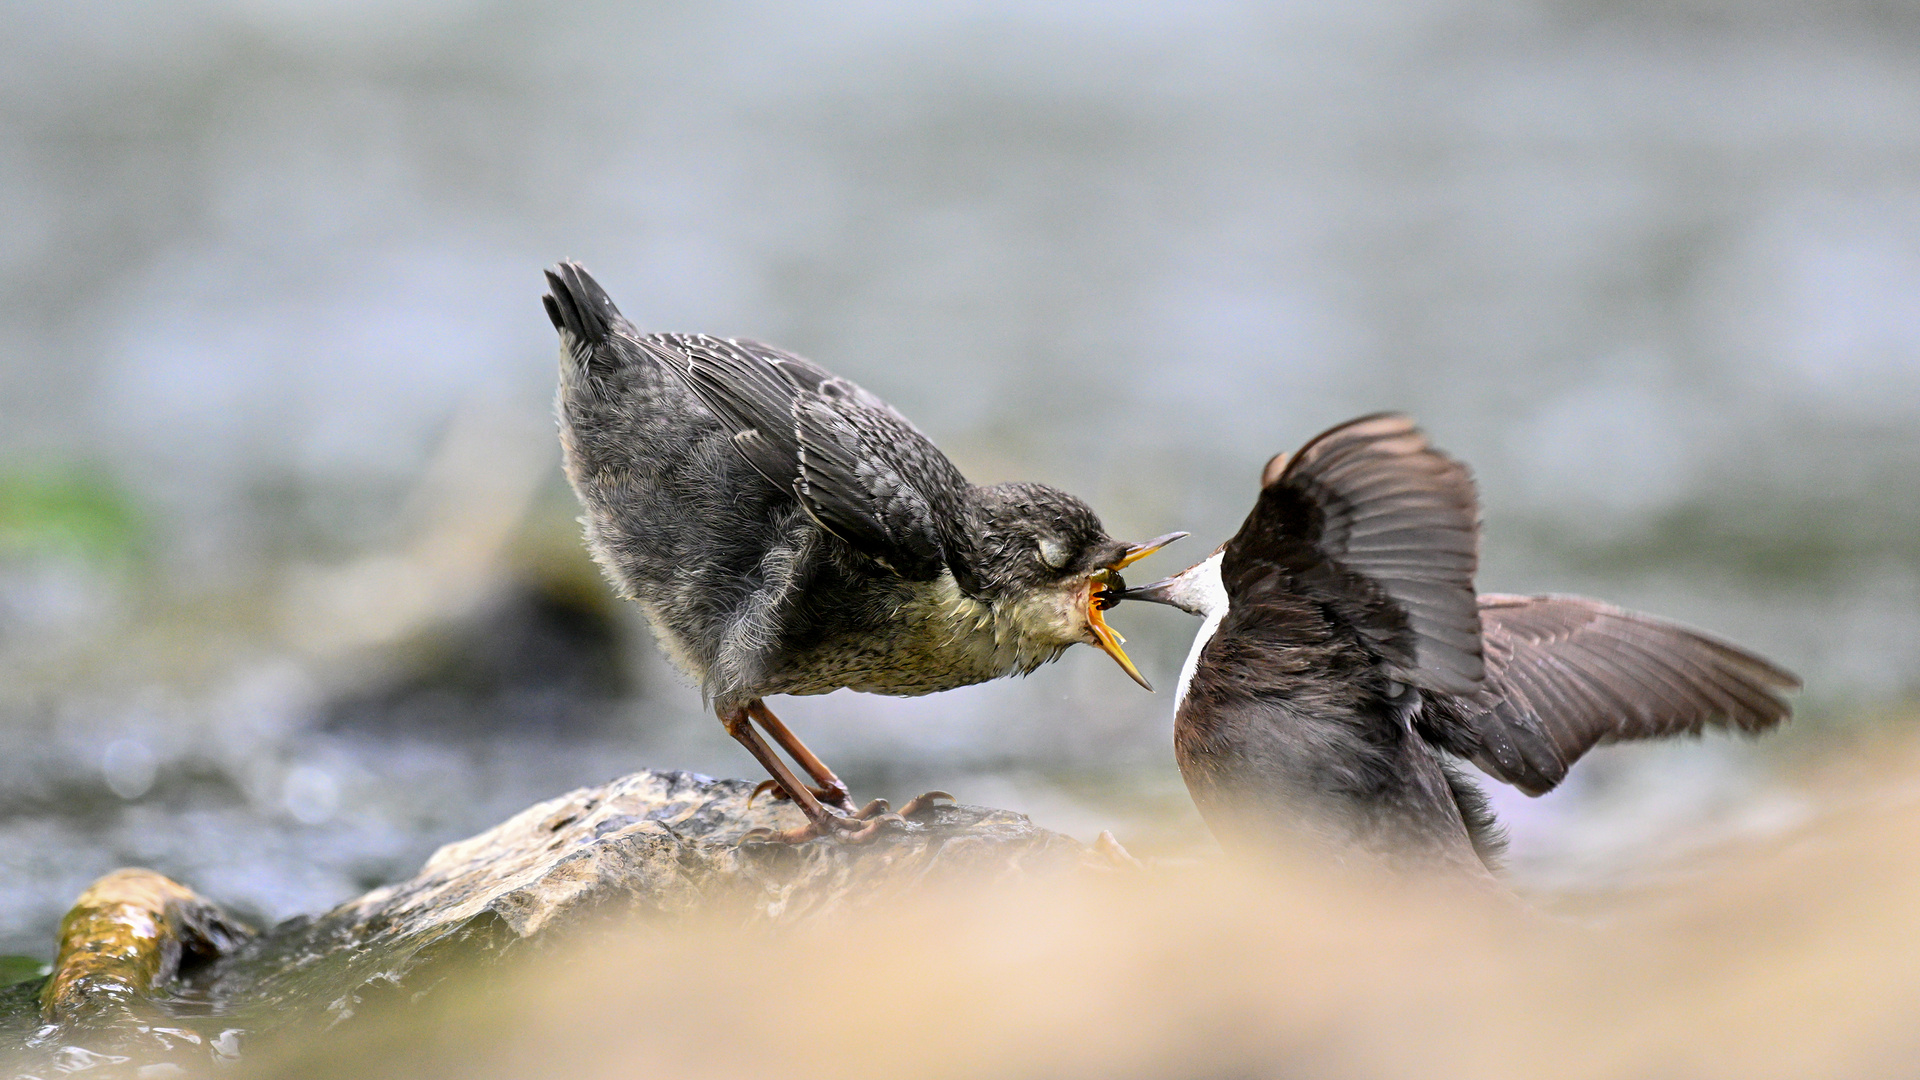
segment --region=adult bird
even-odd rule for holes
[[[809,821],[781,837],[794,842],[827,832],[855,840],[872,836],[886,805],[878,800],[855,812],[846,786],[764,704],[768,694],[823,694],[840,688],[915,696],[1033,670],[1079,642],[1096,644],[1142,685],[1146,684],[1102,616],[1121,569],[1185,533],[1134,545],[1111,539],[1087,504],[1065,492],[1030,482],[974,487],[918,429],[878,397],[798,356],[757,342],[680,334],[641,334],[583,267],[567,261],[548,270],[544,306],[561,339],[557,409],[567,475],[585,508],[586,544],[619,592],[639,604],[667,656],[699,683],[728,732],[757,758]],[[756,723],[818,786],[803,785],[755,727]]]
[[[1711,726],[1755,733],[1774,728],[1791,714],[1780,693],[1800,686],[1795,676],[1748,652],[1673,623],[1577,596],[1474,595],[1479,523],[1474,483],[1466,467],[1434,449],[1409,417],[1383,413],[1341,424],[1266,466],[1257,503],[1236,535],[1202,562],[1168,579],[1121,593],[1121,598],[1166,603],[1203,618],[1176,693],[1175,748],[1183,778],[1208,825],[1228,844],[1269,846],[1285,836],[1392,864],[1451,867],[1483,875],[1502,845],[1483,793],[1462,773],[1461,759],[1534,796],[1553,788],[1582,754],[1598,743],[1696,733]]]

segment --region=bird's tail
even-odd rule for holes
[[[578,263],[567,261],[556,265],[545,272],[550,292],[542,298],[545,310],[569,351],[584,370],[595,366],[595,356],[605,356],[608,351],[601,348],[613,334],[618,333],[631,337],[638,335],[598,282]]]
[[[1441,759],[1442,770],[1459,810],[1476,854],[1489,870],[1497,871],[1501,868],[1508,846],[1508,835],[1495,816],[1490,801],[1483,790],[1453,761]]]

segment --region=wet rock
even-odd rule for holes
[[[122,869],[100,878],[81,895],[62,922],[57,955],[48,978],[15,983],[0,992],[0,1036],[24,1054],[14,1075],[37,1075],[26,1070],[157,1076],[175,1065],[163,1058],[183,1054],[191,1061],[206,1061],[201,1033],[172,1019],[178,992],[196,970],[231,955],[253,931],[186,887],[150,870]]]
[[[60,1021],[59,1053],[111,1051],[129,1060],[90,1062],[85,1068],[128,1068],[160,1059],[192,1065],[233,1057],[246,1039],[303,1021],[335,1026],[382,1002],[405,1005],[429,993],[457,967],[488,966],[614,919],[669,921],[694,916],[740,924],[791,925],[838,911],[879,904],[959,877],[1001,879],[1126,865],[1130,860],[1115,844],[1089,848],[1007,811],[946,804],[886,825],[874,842],[856,847],[825,840],[792,846],[743,841],[751,830],[789,828],[803,820],[791,805],[763,800],[749,808],[750,783],[681,772],[640,772],[598,788],[582,789],[531,807],[486,833],[442,847],[412,879],[373,891],[316,918],[296,918],[254,938],[188,889],[148,871],[121,871],[95,884],[68,918],[55,971],[42,992],[46,1018]],[[89,1026],[126,1013],[135,1001],[150,1010],[140,1027],[148,1055],[130,1049],[124,1036],[108,1046],[80,1037]]]
[[[254,931],[184,886],[150,870],[122,868],[99,879],[83,893],[62,921],[58,954],[39,996],[42,1020],[50,1024],[79,1029],[115,1022],[180,978],[184,964],[205,963],[231,954]]]

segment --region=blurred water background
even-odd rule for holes
[[[1177,570],[1237,527],[1265,458],[1357,412],[1408,409],[1481,477],[1486,591],[1582,591],[1701,626],[1764,652],[1807,677],[1793,730],[1775,738],[1600,751],[1544,800],[1499,793],[1524,887],[1576,891],[1684,860],[1689,845],[1798,820],[1793,763],[1910,716],[1920,665],[1920,17],[1900,3],[1725,0],[1298,4],[324,4],[303,0],[187,0],[148,7],[9,3],[0,40],[0,852],[0,953],[50,954],[57,916],[92,877],[123,863],[153,867],[264,921],[318,909],[413,870],[430,851],[548,795],[645,766],[757,775],[583,556],[549,418],[556,340],[538,304],[544,263],[581,258],[641,327],[760,337],[814,358],[895,402],[979,482],[1037,478],[1085,495],[1119,537],[1196,533],[1141,572]],[[865,797],[942,787],[1086,837],[1108,827],[1142,854],[1208,850],[1170,759],[1168,708],[1088,648],[1030,677],[911,701],[839,694],[775,706]],[[1148,676],[1170,686],[1193,627],[1173,611],[1125,607],[1115,616]]]

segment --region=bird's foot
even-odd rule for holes
[[[741,842],[749,843],[797,844],[828,835],[843,844],[862,844],[874,841],[890,823],[908,824],[908,819],[924,814],[936,806],[940,800],[955,801],[950,793],[936,790],[924,793],[905,804],[898,813],[892,812],[888,800],[876,798],[861,808],[844,815],[830,811],[821,819],[788,830],[775,830],[761,826],[742,835]],[[769,790],[776,799],[787,797],[774,781],[766,781],[756,787],[749,799]]]
[[[791,829],[775,830],[764,826],[754,828],[742,834],[739,840],[739,844],[798,844],[814,838],[820,834],[811,823]]]
[[[809,791],[824,806],[831,807],[850,815],[859,816],[846,788],[809,787]],[[747,802],[748,809],[764,793],[775,801],[791,801],[791,797],[778,780],[769,779],[759,783],[749,795]]]
[[[828,835],[842,844],[862,844],[871,842],[879,836],[887,824],[896,822],[904,825],[905,821],[900,815],[888,812],[885,801],[876,799],[851,817],[830,813],[821,821],[810,821],[803,825],[788,830],[775,830],[764,827],[755,828],[742,835],[741,843],[797,844]]]

